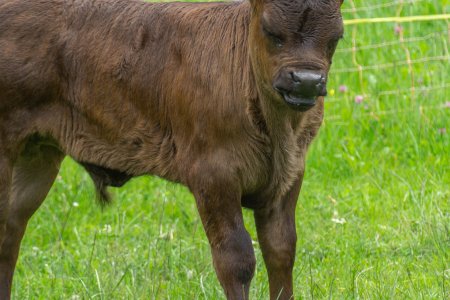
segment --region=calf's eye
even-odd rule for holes
[[[271,41],[277,48],[281,48],[282,47],[284,42],[283,38],[280,34],[274,33],[275,32],[269,30],[265,27],[263,27],[263,31],[267,38],[269,38]]]
[[[327,46],[327,51],[329,55],[333,55],[337,46],[338,43],[341,38],[342,37],[338,37],[336,38],[332,38],[334,39],[330,40]]]

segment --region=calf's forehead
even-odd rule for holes
[[[342,19],[340,11],[340,7],[341,1],[337,0],[263,0],[262,19],[263,23],[276,27],[283,31],[293,32],[297,32],[305,30],[318,29],[322,29],[327,30],[331,28],[337,32],[342,32]]]
[[[290,19],[301,19],[306,13],[312,13],[318,16],[322,16],[326,19],[333,19],[331,18],[340,19],[340,0],[266,0],[262,2],[264,14],[273,18],[278,18],[287,21]]]

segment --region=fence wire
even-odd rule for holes
[[[392,2],[377,4],[361,7],[356,7],[354,4],[352,8],[346,8],[342,9],[343,14],[344,13],[348,13],[348,12],[352,13],[371,11],[382,8],[385,8],[398,7],[400,1],[392,1]],[[424,2],[426,0],[409,0],[407,1],[403,1],[403,4],[416,4],[420,2]]]
[[[352,118],[363,118],[401,113],[417,112],[421,114],[438,110],[450,112],[450,56],[449,52],[450,36],[450,15],[446,10],[450,10],[450,5],[441,4],[436,7],[434,14],[424,15],[414,15],[414,11],[428,11],[420,8],[431,5],[434,0],[400,0],[370,5],[366,5],[363,1],[353,0],[347,0],[343,11],[345,19],[346,39],[343,44],[336,52],[336,59],[345,60],[345,64],[335,65],[331,71],[331,80],[336,82],[331,94],[327,99],[327,103],[332,104],[336,102],[349,101],[358,103],[365,99],[371,101],[375,110],[358,113]],[[382,78],[393,72],[398,72],[402,76],[391,79],[399,81],[398,87],[393,89],[370,89],[369,78]],[[429,105],[414,101],[418,95],[427,95],[432,92],[438,93],[443,100]],[[350,96],[345,87],[336,87],[338,82],[345,84],[345,80],[357,81],[358,89]],[[384,110],[375,104],[384,98],[389,98],[401,103],[396,103],[395,108],[388,107]],[[425,72],[430,72],[436,77],[433,81],[423,82],[420,78]],[[377,36],[369,43],[361,43],[361,38],[371,34]],[[343,119],[342,115],[332,114],[326,116],[326,120],[330,121]],[[380,28],[390,28],[394,33],[384,34]],[[365,55],[374,59],[362,59]],[[379,61],[377,57],[382,57],[385,61]],[[403,28],[403,21],[408,22]],[[390,56],[389,52],[397,54]],[[410,29],[406,34],[405,28]]]

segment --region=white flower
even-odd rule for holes
[[[337,224],[345,224],[346,222],[345,218],[332,218],[331,221]]]
[[[333,212],[333,216],[331,220],[331,221],[337,224],[345,224],[346,222],[345,218],[339,218],[339,215],[337,211],[336,210]]]
[[[112,228],[111,225],[107,224],[106,223],[103,227],[102,232],[106,233],[110,233],[112,232]]]

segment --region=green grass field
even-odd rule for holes
[[[450,66],[448,21],[403,23],[400,27],[392,23],[347,26],[345,37],[336,53],[329,85],[330,95],[327,99],[325,122],[308,155],[306,176],[297,210],[298,243],[295,270],[295,299],[450,299]],[[23,242],[14,282],[13,297],[19,299],[224,299],[223,294],[212,267],[209,247],[198,216],[193,198],[186,188],[151,177],[134,179],[123,188],[111,190],[115,196],[115,203],[102,211],[94,201],[94,188],[87,174],[68,158],[47,200],[31,220]],[[404,1],[379,0],[375,1],[347,0],[343,6],[345,19],[450,13],[448,0]],[[269,299],[265,267],[256,242],[257,268],[251,291],[251,299]],[[245,211],[246,224],[254,240],[256,236],[251,211]]]

